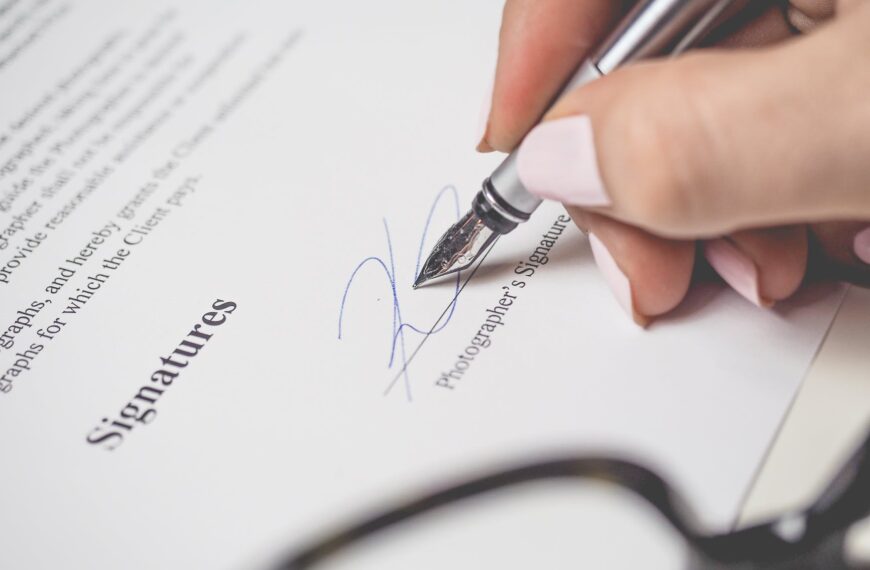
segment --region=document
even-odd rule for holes
[[[729,528],[841,300],[839,286],[815,286],[771,311],[759,310],[718,284],[703,285],[674,316],[642,331],[626,319],[595,267],[586,239],[558,204],[544,205],[529,223],[501,239],[474,271],[413,291],[415,273],[440,233],[467,209],[481,182],[501,159],[472,152],[480,104],[494,62],[501,2],[297,1],[0,0],[0,377],[0,568],[254,568],[325,530],[394,500],[481,471],[566,453],[606,453],[641,460],[673,481],[711,530]],[[501,547],[496,536],[475,546],[497,557]],[[591,501],[590,512],[607,513],[607,504]]]

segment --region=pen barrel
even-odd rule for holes
[[[667,54],[675,55],[684,51],[702,39],[736,0],[643,0],[636,5],[602,43],[592,59],[602,74],[607,74],[624,65],[637,60]]]

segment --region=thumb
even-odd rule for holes
[[[663,236],[687,238],[717,235],[744,228],[843,218],[870,220],[870,102],[866,95],[870,90],[870,2],[810,35],[768,49],[700,52],[673,60],[649,62],[630,66],[565,96],[526,138],[518,154],[518,172],[525,186],[537,195],[588,208]]]

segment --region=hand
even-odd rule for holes
[[[626,67],[564,96],[522,143],[518,158],[520,178],[532,193],[565,203],[578,226],[589,231],[593,254],[622,304],[641,326],[677,307],[690,287],[699,251],[726,282],[755,304],[768,307],[792,295],[807,277],[870,282],[870,1],[794,0],[793,5],[806,15],[825,23],[803,36],[793,35],[778,4],[753,2],[753,10],[712,49],[697,50],[676,59],[644,62]],[[521,141],[569,74],[621,14],[621,3],[608,0],[507,0],[501,33],[498,65],[486,130],[478,150],[510,151]]]

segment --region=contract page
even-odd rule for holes
[[[676,315],[642,331],[626,319],[594,265],[587,240],[558,204],[545,204],[527,224],[501,239],[476,269],[415,291],[410,287],[422,261],[442,231],[464,213],[482,181],[501,159],[473,153],[481,98],[492,75],[501,7],[500,1],[216,1],[2,0],[0,9],[0,454],[4,462],[0,499],[0,566],[7,568],[249,568],[263,565],[328,528],[406,496],[480,472],[540,458],[594,452],[641,460],[674,482],[710,529],[727,530],[839,304],[841,288],[816,286],[773,311],[758,310],[714,282],[699,288]],[[441,537],[473,559],[506,569],[523,557],[505,553],[501,528],[478,529],[472,542],[461,538],[466,518],[458,518]],[[556,511],[544,533],[583,539],[610,511],[611,503],[593,494],[579,523]],[[375,557],[350,568],[445,567],[434,554],[410,550],[398,564]],[[617,567],[673,567],[679,551],[653,548],[657,557],[639,559],[630,548],[620,552]],[[560,568],[559,551],[531,558],[542,567]],[[590,540],[587,557],[603,555]]]

